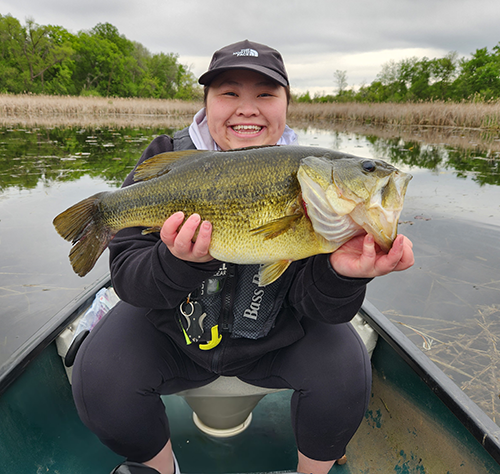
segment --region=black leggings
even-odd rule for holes
[[[143,462],[152,458],[163,448],[170,438],[168,420],[160,395],[202,386],[216,379],[218,374],[209,372],[197,365],[172,343],[169,337],[155,328],[145,316],[147,311],[121,302],[95,327],[78,352],[73,372],[73,394],[81,420],[111,449],[132,461]],[[292,423],[299,451],[310,458],[323,461],[334,460],[343,456],[347,444],[363,419],[369,400],[371,385],[371,366],[364,344],[350,324],[330,325],[310,320],[302,320],[306,336],[292,345],[265,355],[239,378],[250,384],[270,388],[287,388],[295,390],[291,400]]]

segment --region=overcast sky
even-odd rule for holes
[[[415,56],[433,58],[442,57],[451,51],[456,51],[459,57],[467,57],[477,49],[485,47],[489,50],[500,42],[500,0],[316,0],[254,0],[243,2],[211,0],[0,0],[0,14],[5,15],[9,13],[24,24],[28,17],[41,25],[59,25],[73,33],[93,28],[96,24],[108,22],[118,28],[120,34],[140,43],[153,53],[177,53],[182,64],[188,65],[197,77],[206,70],[213,52],[223,46],[245,39],[263,43],[278,49],[284,57],[293,90],[297,92],[331,93],[336,90],[334,75],[335,70],[346,71],[349,86],[371,83],[386,62]]]

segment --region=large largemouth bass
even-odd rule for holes
[[[123,228],[139,226],[147,228],[142,232],[159,231],[166,219],[176,211],[183,211],[186,217],[195,212],[213,225],[210,253],[215,259],[240,264],[261,264],[260,285],[266,285],[279,278],[292,261],[323,253],[331,253],[357,234],[371,233],[381,249],[389,250],[394,240],[407,186],[411,176],[380,160],[361,158],[323,148],[292,146],[272,146],[220,152],[192,150],[159,154],[147,160],[137,168],[134,177],[136,184],[114,191],[99,193],[76,204],[57,216],[53,222],[59,234],[74,245],[70,253],[70,261],[75,272],[82,277],[89,272],[114,235]]]

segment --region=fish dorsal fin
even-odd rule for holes
[[[272,283],[278,279],[287,269],[293,260],[280,260],[280,261],[264,265],[260,268],[259,273],[259,286],[266,286]]]
[[[160,153],[146,160],[137,167],[134,176],[134,181],[143,181],[156,178],[167,173],[171,170],[171,165],[182,158],[197,154],[206,153],[206,150],[185,150],[181,151]]]
[[[295,222],[303,217],[304,213],[298,212],[297,213],[285,216],[274,220],[270,222],[258,227],[250,230],[251,233],[255,235],[262,234],[264,239],[265,240],[272,239],[277,237],[292,228]]]

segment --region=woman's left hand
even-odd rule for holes
[[[369,234],[356,237],[347,242],[330,255],[330,261],[332,266],[337,273],[346,277],[359,278],[371,278],[388,274],[394,271],[403,271],[410,267],[414,264],[413,245],[411,241],[403,235],[398,235],[394,241],[392,247],[388,253],[382,251],[379,246],[375,243],[372,235]]]

